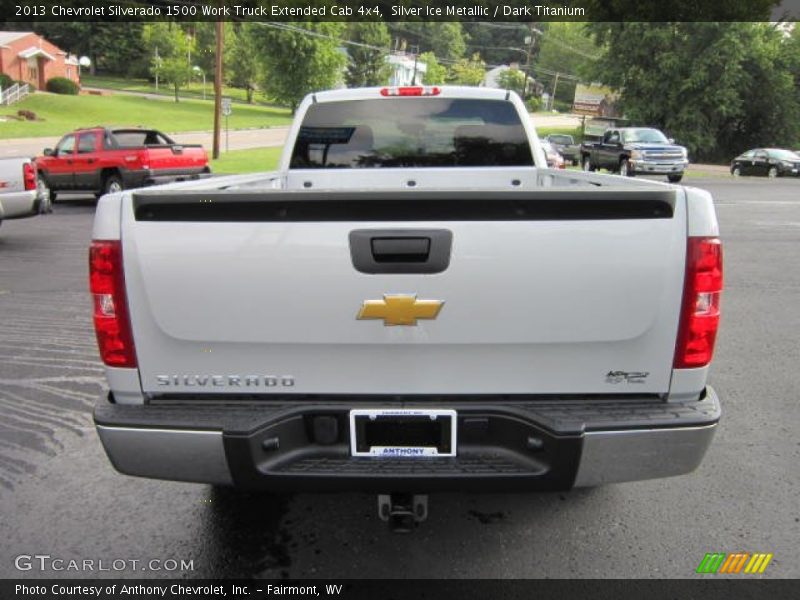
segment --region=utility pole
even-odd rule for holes
[[[534,32],[535,30],[533,21],[529,25],[528,37],[526,36],[525,40],[527,47],[525,67],[523,71],[522,99],[525,100],[525,96],[528,84],[528,79],[530,72],[530,65],[535,41]]]
[[[215,68],[215,79],[214,83],[215,87],[214,120],[212,158],[218,160],[220,152],[220,119],[222,98],[223,58],[223,40],[224,32],[223,21],[219,20],[216,23],[216,45]]]
[[[556,72],[554,81],[553,92],[552,96],[550,109],[552,110],[554,106],[555,97],[559,78],[560,73]]]
[[[414,63],[413,70],[411,86],[416,86],[416,82],[417,68],[418,60],[419,46],[412,46],[414,53]]]

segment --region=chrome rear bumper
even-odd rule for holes
[[[475,421],[488,415],[487,436],[460,442],[458,459],[403,459],[391,464],[382,459],[350,458],[347,444],[325,446],[308,437],[308,416],[320,411],[320,406],[298,404],[251,408],[261,418],[248,421],[246,408],[237,408],[241,416],[227,418],[223,409],[197,408],[197,419],[190,408],[109,405],[103,401],[95,412],[98,435],[115,469],[125,474],[153,478],[270,489],[319,491],[344,490],[370,491],[385,484],[384,490],[414,489],[419,491],[456,490],[528,491],[540,489],[562,489],[675,476],[691,472],[699,466],[714,435],[720,414],[718,397],[712,388],[707,388],[701,400],[680,403],[654,402],[646,409],[635,403],[616,403],[614,416],[606,415],[597,401],[558,405],[549,413],[543,408],[511,404],[459,403],[453,405],[465,419]],[[353,404],[325,405],[327,415]],[[530,445],[530,435],[539,437],[542,445],[537,449]]]

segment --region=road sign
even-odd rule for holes
[[[221,105],[222,114],[227,117],[227,116],[231,115],[232,111],[232,103],[230,97],[223,97]]]

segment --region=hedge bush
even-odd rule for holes
[[[5,90],[12,86],[14,84],[14,80],[9,76],[3,73],[0,73],[0,89]]]
[[[71,80],[63,77],[55,77],[47,80],[46,87],[47,91],[58,94],[73,95],[78,95],[80,89],[78,85]]]

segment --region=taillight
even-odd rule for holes
[[[408,86],[406,87],[385,87],[380,90],[380,94],[383,96],[435,96],[440,94],[441,90],[438,86]]]
[[[119,240],[94,240],[91,244],[89,257],[90,289],[93,300],[93,317],[100,355],[104,363],[109,366],[135,368],[137,364],[126,301],[125,285],[122,267],[122,248]]]
[[[686,274],[674,364],[674,368],[696,368],[708,365],[712,359],[720,315],[720,297],[723,286],[723,269],[722,248],[720,240],[715,237],[690,237],[688,241]]]
[[[37,188],[37,170],[35,165],[31,162],[27,162],[23,164],[23,172],[24,190],[33,190]]]

